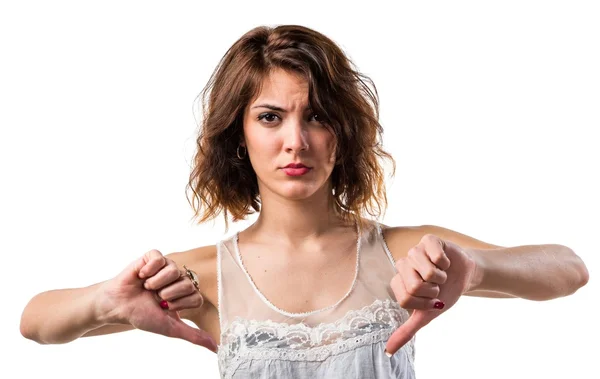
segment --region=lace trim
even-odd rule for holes
[[[360,252],[362,236],[359,229],[357,229],[356,257],[355,274],[350,288],[344,296],[334,304],[327,307],[311,311],[300,313],[296,313],[288,312],[279,308],[269,301],[263,293],[259,290],[254,281],[248,272],[243,262],[238,244],[239,237],[239,233],[236,233],[233,239],[234,248],[239,264],[256,294],[268,307],[277,312],[288,317],[297,318],[302,318],[332,309],[336,307],[349,297],[356,285],[359,271]]]
[[[359,310],[351,310],[344,317],[333,323],[322,323],[314,327],[301,323],[297,324],[276,323],[270,320],[260,321],[237,318],[221,333],[221,344],[218,351],[220,369],[225,378],[230,378],[242,362],[252,359],[273,359],[289,361],[322,361],[331,356],[353,350],[366,345],[378,343],[388,339],[395,329],[407,320],[409,316],[408,312],[391,299],[378,300]],[[414,339],[402,347],[410,363],[414,365]]]

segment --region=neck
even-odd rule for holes
[[[266,232],[270,235],[276,235],[281,243],[297,246],[319,237],[335,228],[345,224],[336,212],[333,203],[333,198],[325,187],[309,198],[300,200],[292,200],[284,198],[273,193],[265,193],[261,190],[261,209],[258,219],[252,226],[253,232],[258,233]]]

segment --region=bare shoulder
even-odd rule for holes
[[[502,248],[500,246],[485,242],[467,235],[441,226],[431,225],[421,225],[419,226],[401,226],[385,227],[383,230],[385,240],[392,257],[396,260],[407,256],[409,250],[420,242],[423,237],[428,234],[433,234],[445,240],[451,241],[465,248],[489,249]]]
[[[194,248],[189,250],[167,254],[166,256],[174,261],[180,269],[183,269],[183,265],[195,272],[198,276],[201,293],[204,299],[204,303],[201,307],[194,309],[187,309],[179,312],[182,318],[192,321],[199,327],[208,332],[218,341],[219,329],[217,305],[218,307],[217,288],[217,249],[216,245],[211,245]]]
[[[407,255],[409,249],[419,243],[420,240],[424,234],[423,230],[423,226],[387,226],[383,225],[383,234],[385,242],[394,260],[395,261]]]

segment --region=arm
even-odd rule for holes
[[[41,344],[55,344],[66,343],[76,339],[88,332],[107,324],[107,320],[97,312],[96,301],[98,290],[103,283],[99,283],[88,287],[69,289],[53,290],[41,293],[33,297],[22,312],[20,327],[21,334],[26,338],[33,340]]]
[[[547,300],[571,295],[588,282],[589,274],[583,261],[568,247],[555,244],[531,245],[486,250],[471,248],[465,248],[466,253],[472,257],[477,264],[477,270],[471,287],[464,295],[476,295],[481,291],[492,291],[530,300]]]
[[[532,245],[512,247],[504,247],[484,242],[461,233],[435,225],[424,225],[416,227],[400,227],[390,228],[385,237],[395,260],[406,257],[409,249],[418,244],[422,237],[430,233],[460,246],[476,261],[478,269],[471,288],[463,295],[496,298],[513,298],[517,297],[534,300],[542,300],[555,298],[571,294],[587,283],[589,275],[584,262],[570,249],[561,245]]]
[[[390,285],[399,304],[404,308],[414,310],[410,316],[390,337],[386,345],[386,353],[393,354],[423,327],[454,305],[461,296],[468,293],[478,296],[487,296],[491,293],[533,300],[547,300],[573,293],[588,281],[588,272],[582,261],[567,247],[560,245],[531,245],[506,248],[488,244],[465,235],[440,227],[430,225],[414,228],[393,228],[390,239],[394,249],[410,246],[403,257],[396,255],[396,274],[391,281]]]
[[[458,244],[461,246],[482,249],[491,249],[500,248],[500,246],[487,243],[443,227],[432,225],[422,225],[420,226],[391,227],[385,229],[384,237],[394,259],[396,261],[407,256],[409,250],[420,242],[421,238],[427,234],[433,234]],[[487,290],[477,289],[464,294],[472,296],[495,298],[511,298],[516,297],[509,294]]]
[[[471,288],[463,295],[486,297],[516,297],[531,300],[547,300],[570,295],[586,284],[589,278],[589,274],[583,261],[568,247],[556,244],[530,245],[511,247],[503,247],[486,243],[460,233],[439,226],[427,225],[424,233],[430,233],[461,246],[477,263],[477,270]]]
[[[135,329],[132,325],[112,318],[100,309],[99,305],[102,295],[102,287],[106,282],[101,282],[88,287],[47,291],[34,296],[24,309],[21,319],[20,329],[23,336],[42,344],[53,344],[66,343],[85,336],[94,336],[125,331]],[[179,267],[185,265],[196,272],[200,278],[201,293],[205,300],[203,305],[198,308],[190,308],[179,311],[181,318],[189,319],[204,327],[208,326],[213,328],[214,323],[210,322],[213,314],[211,302],[216,296],[216,266],[215,262],[216,250],[214,246],[208,246],[179,253],[174,253],[164,256],[176,262]],[[210,284],[214,280],[215,284]]]

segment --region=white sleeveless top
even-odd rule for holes
[[[218,308],[221,331],[218,358],[219,369],[222,378],[396,378],[415,378],[414,367],[414,338],[389,359],[384,353],[386,342],[395,329],[409,318],[408,311],[400,307],[395,298],[389,284],[396,272],[393,259],[383,239],[382,227],[379,223],[372,222],[363,229],[356,243],[357,263],[354,281],[344,297],[335,304],[322,309],[304,313],[289,313],[274,306],[255,285],[243,264],[237,244],[238,234],[217,243]]]

